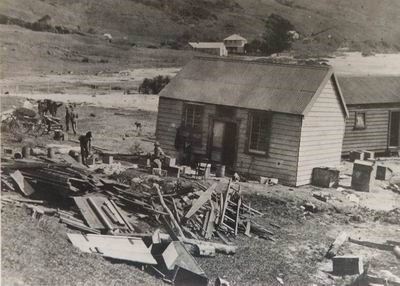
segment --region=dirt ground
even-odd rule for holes
[[[274,231],[276,241],[270,241],[254,237],[250,238],[241,235],[234,241],[240,248],[234,256],[218,254],[215,258],[198,258],[197,260],[212,281],[220,275],[235,285],[281,285],[277,278],[284,280],[284,285],[348,285],[354,277],[338,277],[331,274],[332,263],[324,256],[330,244],[341,231],[345,230],[352,238],[383,243],[387,240],[400,240],[400,195],[384,188],[385,182],[378,181],[373,191],[369,193],[360,193],[350,189],[348,176],[351,172],[351,163],[344,161],[340,167],[342,172],[341,189],[323,189],[311,186],[292,188],[280,185],[272,186],[242,182],[242,191],[246,199],[250,201],[252,206],[264,213],[263,217],[257,218],[257,222]],[[24,209],[2,204],[1,215],[2,245],[2,285],[162,285],[162,281],[147,273],[136,266],[108,261],[98,256],[81,253],[68,242],[66,235],[70,230],[59,224],[55,217],[45,217],[39,221],[31,217]],[[78,124],[79,134],[90,130],[94,133],[94,145],[120,152],[131,152],[136,148],[141,148],[145,151],[150,151],[154,137],[156,118],[155,108],[106,108],[101,104],[85,103],[81,102],[78,106],[79,119]],[[364,263],[370,272],[389,271],[395,275],[400,276],[399,260],[391,252],[374,249],[346,242],[339,254],[359,255],[364,258]],[[32,136],[22,138],[6,132],[1,133],[1,146],[11,146],[18,149],[27,144],[44,146],[49,143],[55,143],[50,136],[38,137]],[[21,105],[25,99],[11,95],[1,97],[1,110]],[[304,212],[303,205],[308,202],[312,203],[318,208],[316,213]],[[330,195],[328,202],[321,202],[313,197],[314,192]],[[395,169],[400,163],[398,157],[384,161]],[[137,121],[141,122],[143,127],[140,133],[133,124]],[[147,100],[147,95],[134,95],[139,100]],[[273,228],[270,223],[280,225],[280,229]],[[69,138],[78,139],[70,133]],[[63,143],[73,145],[69,140]],[[63,116],[62,107],[59,114]],[[142,106],[139,101],[137,107]]]

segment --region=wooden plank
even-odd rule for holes
[[[17,185],[19,189],[25,196],[29,196],[33,194],[35,192],[34,188],[30,185],[24,177],[19,170],[14,171],[16,172],[10,173],[10,177],[12,178]]]
[[[100,232],[101,231],[88,227],[87,226],[69,218],[62,216],[60,218],[60,222],[63,223],[64,223],[76,229],[89,233],[99,234]]]
[[[238,234],[238,228],[240,220],[240,214],[241,202],[242,200],[240,195],[238,200],[237,207],[236,216],[235,225],[235,229],[234,233],[236,237]]]
[[[185,237],[185,236],[179,224],[176,220],[172,213],[165,203],[165,202],[162,195],[159,187],[157,184],[153,184],[153,186],[156,190],[160,200],[160,202],[163,207],[168,214],[170,216],[171,220],[178,231],[178,232],[181,237]]]
[[[208,191],[203,192],[197,200],[193,202],[193,203],[191,207],[187,213],[186,212],[185,218],[188,219],[196,213],[205,203],[211,199],[211,196],[218,184],[216,183],[214,183],[211,187],[206,190]]]
[[[79,209],[85,221],[88,225],[90,227],[94,229],[104,230],[106,228],[94,212],[88,203],[85,197],[75,197],[73,198],[75,202],[75,203]]]
[[[121,210],[119,208],[115,203],[115,202],[111,200],[112,201],[109,201],[114,208],[116,212],[117,212],[119,217],[123,220],[124,223],[130,231],[134,231],[134,229],[131,225],[127,219],[123,214]]]
[[[228,205],[228,201],[230,197],[230,189],[232,181],[231,178],[228,183],[227,188],[225,192],[224,200],[223,201],[221,211],[221,215],[219,224],[222,224],[224,221],[225,217],[226,209]]]
[[[345,232],[341,232],[330,246],[325,256],[328,258],[332,258],[337,255],[338,252],[340,248],[347,239],[348,241],[348,234]]]
[[[97,205],[93,198],[89,197],[88,196],[87,201],[89,205],[94,211],[94,212],[102,223],[106,228],[107,229],[112,231],[114,228],[112,224],[109,221],[106,216],[101,210],[99,205]]]
[[[117,221],[118,224],[124,225],[125,224],[124,220],[119,213],[117,209],[117,206],[115,206],[110,202],[112,201],[106,200],[104,203],[111,212],[115,217]]]
[[[84,252],[90,253],[97,252],[106,257],[146,264],[156,265],[157,263],[150,251],[143,242],[141,238],[118,236],[103,235],[89,234],[85,235],[68,233],[68,237],[72,244]]]
[[[393,245],[387,244],[382,244],[373,242],[365,241],[349,238],[349,242],[360,245],[365,246],[371,248],[388,251],[393,251]]]

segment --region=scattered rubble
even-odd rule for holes
[[[114,179],[106,178],[104,173],[95,172],[96,168],[86,168],[72,157],[71,149],[66,146],[46,157],[36,148],[35,152],[28,152],[32,158],[6,159],[2,165],[2,186],[9,191],[18,191],[27,198],[2,197],[2,203],[25,207],[30,211],[33,217],[40,219],[44,214],[58,217],[60,222],[82,233],[68,233],[68,238],[73,244],[84,252],[97,253],[106,258],[132,262],[144,265],[166,281],[170,281],[175,285],[192,285],[193,281],[198,285],[208,285],[208,277],[197,263],[193,256],[213,257],[218,253],[233,255],[237,249],[232,240],[241,233],[249,237],[258,237],[273,241],[274,232],[257,223],[254,218],[264,215],[249,205],[240,193],[240,184],[231,180],[227,183],[217,182],[210,185],[197,179],[190,179],[183,185],[178,177],[170,180],[156,176],[146,175],[142,179],[134,178],[130,184],[123,184]],[[33,198],[45,197],[50,194],[69,199],[68,207],[58,208],[51,207],[46,200],[38,200]],[[219,279],[220,285],[230,285],[226,280]],[[143,228],[144,221],[149,223],[150,229]],[[166,233],[159,232],[162,227]],[[114,163],[109,158],[107,163]],[[271,223],[275,228],[280,226]]]

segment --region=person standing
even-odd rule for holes
[[[154,151],[153,158],[153,162],[157,167],[157,168],[161,169],[162,167],[162,161],[163,161],[165,157],[165,153],[164,152],[160,146],[160,144],[157,140],[154,144]]]
[[[78,134],[77,133],[77,123],[78,115],[76,111],[75,107],[74,105],[73,109],[71,105],[70,112],[70,119],[71,125],[74,135]]]
[[[71,106],[70,105],[66,105],[65,108],[65,118],[66,132],[69,132],[69,126],[71,119],[71,113],[70,115],[71,110]]]
[[[87,160],[91,152],[91,147],[92,135],[91,130],[84,135],[79,136],[80,147],[81,151],[82,164],[84,164],[85,166],[89,166],[87,164]]]

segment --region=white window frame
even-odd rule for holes
[[[354,128],[352,129],[357,130],[365,130],[367,127],[366,116],[366,112],[364,111],[355,111],[355,117]],[[358,126],[357,123],[357,119],[359,114],[361,114],[363,117],[363,126]]]
[[[268,120],[270,120],[270,116],[268,116],[268,114],[260,112],[250,112],[249,115],[249,121],[248,141],[248,145],[247,149],[248,153],[250,153],[260,155],[267,155],[267,150],[253,149],[251,148],[252,144],[253,125],[254,121],[254,115],[256,114],[259,116],[265,116],[265,118],[267,121],[267,125],[269,125],[269,124]],[[267,142],[265,142],[267,148],[265,149],[268,149],[269,132],[267,129],[267,136],[266,138]],[[261,130],[259,130],[258,133],[261,134]],[[258,144],[257,145],[260,143],[258,142],[257,141]],[[261,124],[260,127],[261,129]]]

